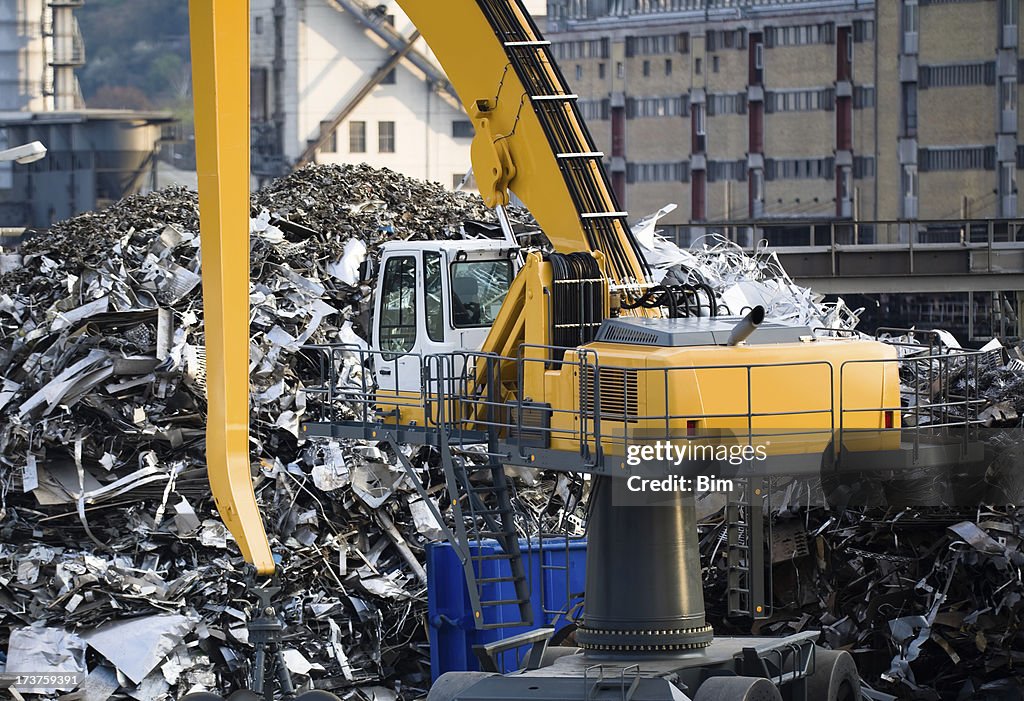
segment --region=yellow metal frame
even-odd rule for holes
[[[249,176],[250,153],[248,0],[189,0],[200,220],[207,371],[207,470],[220,517],[235,538],[246,560],[254,565],[261,575],[274,572],[274,562],[253,489],[249,453]]]

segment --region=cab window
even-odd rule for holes
[[[440,342],[444,341],[444,328],[441,278],[442,274],[441,255],[436,252],[426,251],[424,255],[424,283],[426,327],[427,335],[431,341]]]
[[[455,327],[462,328],[491,326],[494,322],[505,298],[512,279],[512,263],[507,260],[487,260],[455,262],[451,268],[452,307],[452,322]]]
[[[415,258],[411,256],[401,256],[388,259],[383,274],[381,311],[379,323],[380,349],[389,354],[400,355],[411,351],[416,341],[416,271]]]

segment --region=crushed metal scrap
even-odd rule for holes
[[[241,685],[252,654],[245,623],[254,604],[237,547],[212,510],[203,459],[204,365],[196,196],[184,190],[165,190],[69,220],[5,258],[0,294],[0,669],[38,663],[43,650],[50,669],[86,675],[66,699],[166,699],[204,688],[226,694]],[[422,546],[441,530],[395,456],[370,442],[302,442],[297,425],[317,398],[302,392],[313,371],[298,349],[303,343],[361,342],[371,287],[359,285],[358,262],[386,239],[457,237],[493,230],[493,217],[478,199],[366,167],[316,166],[286,177],[253,196],[251,359],[254,482],[286,586],[279,599],[288,624],[284,661],[298,682],[354,699],[417,698],[428,686]],[[1024,517],[1012,508],[975,513],[804,508],[791,501],[773,516],[773,528],[792,532],[775,559],[775,615],[755,627],[762,634],[820,628],[827,645],[852,649],[874,686],[909,698],[1008,698],[1021,657],[1017,614],[1022,604],[1019,540]],[[636,230],[660,277],[707,286],[731,314],[762,303],[772,315],[847,334],[857,326],[857,312],[793,284],[770,250],[747,253],[713,236],[685,252],[657,236],[654,216]],[[515,507],[540,530],[582,532],[584,480],[517,472]],[[1024,357],[1015,347],[997,348],[978,389],[992,426],[1019,426],[1024,403]],[[752,628],[722,615],[721,513],[702,525],[709,612],[721,634]],[[450,501],[435,454],[405,447],[430,498],[445,512]],[[355,357],[344,359],[343,375],[359,388],[365,370]],[[1014,442],[1005,440],[992,454],[1020,466]],[[527,214],[510,212],[520,230],[530,230]],[[904,372],[905,397],[921,394]],[[465,219],[492,222],[466,228]]]
[[[44,670],[88,673],[76,698],[98,701],[109,698],[163,699],[202,689],[228,692],[240,686],[251,654],[245,624],[251,599],[240,553],[213,510],[204,465],[205,374],[196,196],[186,190],[172,189],[124,200],[109,209],[64,221],[9,256],[0,283],[0,625],[0,670],[34,665],[44,645],[56,651]],[[409,697],[424,690],[429,680],[423,623],[426,598],[421,546],[438,528],[395,458],[368,443],[306,445],[297,437],[305,406],[302,343],[360,342],[360,315],[369,295],[355,274],[361,258],[388,238],[460,238],[495,229],[495,218],[479,199],[366,166],[316,166],[286,177],[253,196],[251,304],[252,451],[258,496],[288,585],[282,599],[290,626],[284,658],[298,682],[369,700],[383,684]],[[440,471],[417,459],[433,497],[444,501]],[[512,209],[510,219],[529,230],[527,214]]]

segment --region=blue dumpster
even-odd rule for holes
[[[533,626],[477,630],[462,566],[454,549],[449,543],[431,543],[426,547],[426,566],[428,578],[428,614],[432,675],[434,680],[447,671],[471,671],[480,669],[473,651],[473,645],[489,643],[543,626],[554,625],[557,631],[570,622],[558,614],[580,603],[584,589],[586,540],[549,539],[542,543],[521,541],[524,568],[531,587],[531,603],[533,611]],[[521,619],[516,605],[486,607],[483,622],[489,624]],[[483,599],[502,600],[517,598],[511,582],[485,584]],[[484,560],[485,569],[477,576],[490,578],[510,575],[508,563],[502,560]],[[525,647],[505,653],[499,661],[505,672],[517,670],[520,656],[529,649]],[[497,542],[483,541],[478,552],[475,547],[472,553],[485,555],[499,552]]]

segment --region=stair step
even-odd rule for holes
[[[514,605],[520,605],[527,604],[529,600],[517,599],[498,599],[500,600],[481,601],[480,604],[481,608],[487,606]]]
[[[509,582],[525,581],[525,575],[515,575],[517,576],[505,577],[481,578],[477,578],[476,581],[479,584],[487,584]]]
[[[504,47],[531,47],[550,46],[551,42],[547,40],[534,40],[530,41],[512,41],[504,42]]]

